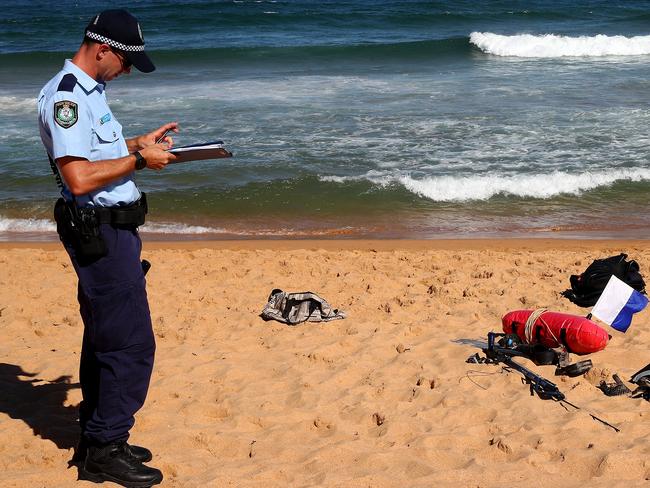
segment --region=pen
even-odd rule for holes
[[[171,129],[167,129],[160,138],[158,138],[155,142],[155,144],[159,144],[159,143],[163,142],[168,133],[172,130]]]

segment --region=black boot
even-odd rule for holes
[[[125,441],[111,443],[104,446],[89,446],[87,456],[83,468],[80,468],[80,478],[98,483],[105,481],[110,481],[129,488],[142,488],[161,483],[163,477],[161,472],[157,469],[146,466],[132,456],[131,451]]]
[[[83,465],[87,455],[88,448],[90,444],[86,437],[82,435],[76,448],[70,464],[76,464]],[[152,455],[151,451],[141,446],[131,445],[127,443],[126,446],[132,456],[140,462],[145,463],[152,460]]]
[[[130,454],[137,460],[142,463],[148,462],[152,460],[152,454],[150,450],[146,448],[140,446],[132,445],[126,443],[126,447]]]

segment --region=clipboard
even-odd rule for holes
[[[175,155],[178,158],[170,163],[178,163],[201,160],[227,158],[232,157],[233,154],[224,147],[223,141],[215,141],[211,142],[195,144],[171,148],[167,151]]]

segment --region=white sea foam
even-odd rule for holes
[[[504,177],[494,176],[446,177],[416,180],[408,176],[399,177],[400,183],[411,192],[436,201],[486,200],[499,194],[516,196],[521,197],[547,199],[563,194],[576,195],[600,187],[608,186],[617,181],[650,181],[650,169],[639,168],[605,172],[587,172],[579,174],[570,174],[563,172],[555,172],[548,174],[522,175]]]
[[[177,107],[181,111],[187,110],[188,105],[205,108],[207,104],[227,101],[231,103],[249,102],[262,100],[286,103],[295,100],[309,99],[314,100],[349,93],[364,92],[372,95],[388,93],[393,93],[397,90],[407,91],[409,86],[394,85],[386,81],[354,76],[333,75],[329,76],[316,75],[310,76],[299,75],[283,77],[278,79],[254,80],[237,80],[203,81],[189,85],[182,83],[175,85],[166,84],[159,87],[143,87],[135,85],[121,86],[111,86],[111,107],[116,113],[134,109],[132,99],[141,99],[137,106],[138,110],[160,109]],[[169,98],[169,91],[177,93],[173,98]]]
[[[166,234],[181,234],[185,235],[198,234],[222,234],[227,232],[225,229],[191,225],[188,225],[176,223],[164,223],[148,222],[140,228],[141,232],[147,233]]]
[[[343,227],[331,229],[327,228],[323,229],[264,228],[260,229],[226,229],[167,222],[148,222],[140,228],[141,233],[164,235],[184,235],[188,236],[197,235],[226,235],[248,237],[256,236],[260,237],[295,236],[318,236],[341,235],[353,232],[354,227]],[[45,219],[15,219],[0,217],[0,241],[15,240],[34,240],[39,241],[58,240],[56,232],[56,224],[52,221]]]
[[[384,187],[392,183],[399,184],[411,192],[434,201],[443,202],[487,200],[497,195],[506,195],[527,198],[547,199],[560,195],[577,195],[596,188],[608,186],[618,181],[650,181],[650,169],[642,168],[629,168],[595,172],[586,172],[575,174],[557,171],[546,174],[539,174],[508,176],[491,175],[426,177],[419,179],[407,174],[390,174],[373,171],[361,176],[340,177],[336,176],[322,176],[321,181],[341,183],[352,181],[366,180],[376,185]]]
[[[25,98],[14,96],[0,96],[0,113],[14,115],[17,113],[23,114],[28,112],[31,113],[36,113],[37,109],[37,101],[35,97],[29,97]]]
[[[470,36],[470,42],[486,53],[502,56],[551,58],[560,57],[630,56],[646,55],[650,53],[650,36],[639,36],[631,37],[602,35],[573,37],[550,34],[542,35],[534,35],[526,34],[506,36],[492,33],[472,32]]]
[[[29,233],[45,233],[56,232],[56,226],[55,222],[45,219],[33,219],[7,218],[0,216],[0,233],[16,233],[20,234]],[[141,231],[146,233],[190,235],[197,234],[222,234],[227,232],[225,229],[183,224],[179,223],[163,223],[149,222],[141,227]]]
[[[36,233],[56,231],[56,225],[53,221],[45,219],[17,219],[5,218],[0,216],[0,232],[23,233]]]
[[[360,176],[337,176],[333,175],[321,176],[318,178],[322,181],[326,182],[343,183],[353,181],[357,181],[366,180],[371,182],[376,185],[384,187],[396,181],[396,177],[385,171],[371,170]]]

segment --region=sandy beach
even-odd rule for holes
[[[556,383],[580,411],[532,396],[518,374],[505,372],[501,366],[465,363],[485,340],[488,330],[501,331],[501,316],[510,310],[540,308],[584,315],[588,312],[560,296],[569,285],[569,275],[581,273],[592,260],[624,252],[639,262],[642,274],[650,277],[650,241],[493,240],[489,241],[335,241],[145,242],[143,256],[153,264],[146,280],[157,343],[156,363],[147,403],[137,416],[130,441],[154,451],[153,465],[163,470],[167,487],[441,487],[647,486],[650,475],[650,403],[641,399],[605,396],[596,386],[617,372],[623,380],[650,362],[650,316],[647,310],[636,315],[626,335],[604,326],[613,337],[605,350],[590,356],[595,366],[585,377],[553,377],[554,367],[521,362]],[[52,487],[95,486],[77,479],[77,469],[67,467],[77,439],[78,363],[82,332],[76,297],[76,275],[59,243],[10,243],[0,246],[0,432],[0,485],[4,487]],[[289,291],[313,291],[347,314],[344,320],[292,327],[258,317],[274,287]],[[593,419],[590,413],[611,423],[619,432]]]

